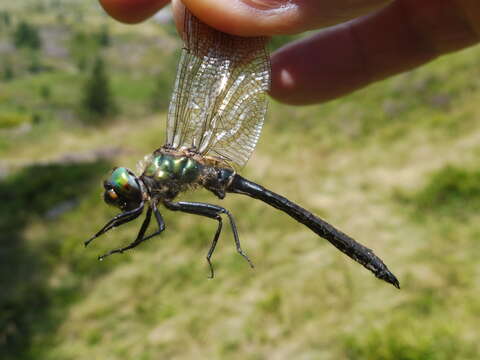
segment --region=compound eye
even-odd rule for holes
[[[133,173],[126,168],[121,167],[114,169],[110,176],[104,183],[104,200],[107,204],[112,205],[121,209],[132,209],[138,206],[142,201],[142,193],[139,181]]]
[[[120,199],[118,195],[115,191],[114,189],[109,189],[104,192],[104,201],[108,204],[117,207],[121,207],[122,200]]]
[[[118,196],[116,192],[112,189],[111,189],[106,192],[106,193],[109,198],[113,201],[116,201],[118,198]]]

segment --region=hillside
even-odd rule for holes
[[[137,220],[112,232],[85,249],[82,243],[116,213],[101,201],[102,181],[113,166],[120,165],[135,169],[137,161],[163,144],[166,110],[180,44],[172,25],[152,21],[137,27],[119,25],[102,15],[96,4],[79,0],[21,1],[0,4],[0,273],[0,358],[7,359],[325,359],[412,360],[477,359],[480,348],[478,341],[480,229],[480,47],[473,48],[438,60],[425,67],[382,82],[335,101],[316,106],[292,107],[272,102],[260,143],[242,174],[304,206],[376,251],[400,280],[401,291],[383,283],[306,228],[272,208],[250,198],[232,195],[221,201],[204,191],[186,194],[183,199],[217,202],[235,214],[243,247],[256,266],[254,270],[236,253],[231,232],[226,226],[213,259],[216,275],[211,281],[205,257],[217,223],[198,217],[161,210],[167,225],[166,232],[129,253],[97,262],[97,256],[133,239],[141,222]],[[117,109],[112,117],[86,116],[81,100],[94,58],[103,57]],[[11,35],[22,20],[39,31],[42,49],[15,48]],[[8,12],[9,24],[2,20]],[[100,39],[107,34],[107,45]]]

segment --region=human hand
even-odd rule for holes
[[[328,26],[335,25],[309,38],[287,45],[272,54],[272,88],[270,94],[279,101],[292,104],[308,104],[321,102],[341,96],[371,83],[401,72],[415,68],[441,55],[468,47],[480,41],[480,1],[474,0],[275,0],[183,0],[184,4],[199,18],[206,23],[225,32],[244,36],[292,34]],[[170,0],[100,0],[105,10],[118,20],[131,23],[142,21],[167,4]],[[181,27],[182,5],[179,0],[172,0],[177,26]]]

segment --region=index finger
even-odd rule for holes
[[[292,104],[310,104],[333,99],[387,77],[419,66],[441,55],[467,47],[480,41],[480,2],[476,0],[397,0],[385,8],[373,14],[328,29],[311,38],[290,45],[272,54],[272,86],[271,95],[278,100]]]

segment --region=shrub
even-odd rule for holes
[[[105,66],[104,61],[98,56],[93,66],[89,77],[86,82],[84,90],[83,105],[84,110],[90,115],[97,117],[112,115],[115,113],[116,109],[113,98],[109,82],[109,78]]]
[[[41,47],[41,40],[37,29],[33,26],[25,22],[20,22],[15,30],[13,34],[13,42],[17,48],[30,48],[36,50]]]

